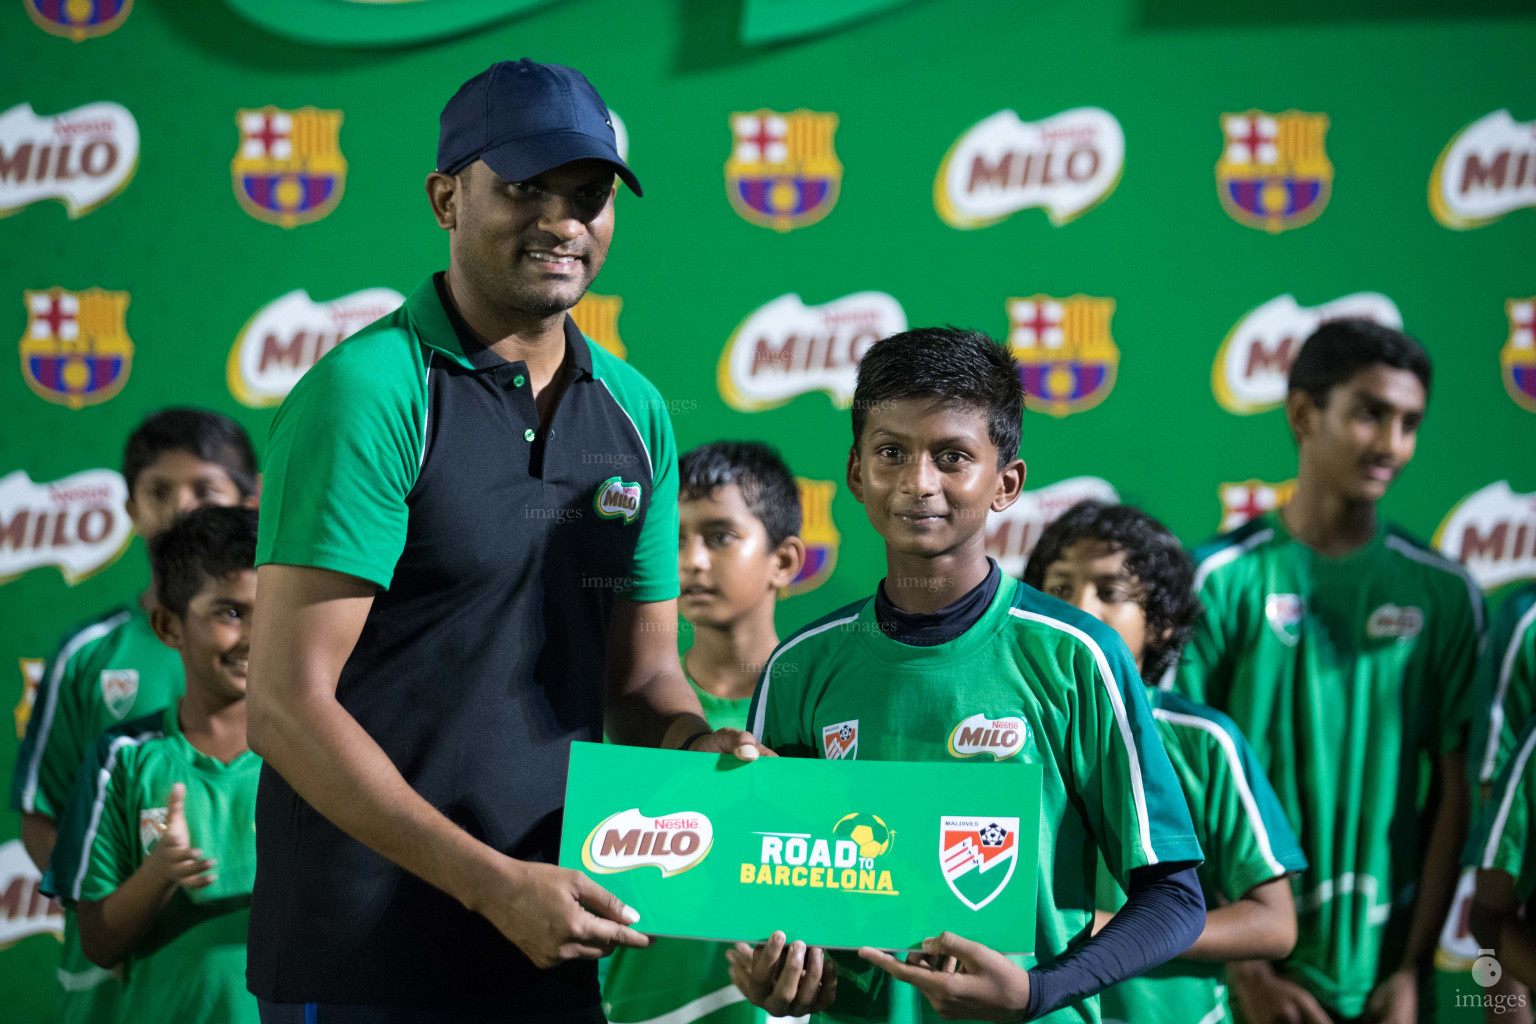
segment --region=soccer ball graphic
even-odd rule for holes
[[[889,849],[894,832],[878,815],[855,813],[843,817],[834,827],[833,834],[838,837],[851,840],[856,843],[860,857],[871,859],[886,853]]]
[[[845,744],[851,740],[853,735],[853,730],[852,726],[848,724],[844,724],[839,730],[837,734],[840,741]]]
[[[983,846],[991,847],[1002,846],[1007,836],[1008,832],[996,823],[991,823],[980,830],[980,837]]]

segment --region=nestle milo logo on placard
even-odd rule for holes
[[[609,478],[599,485],[595,500],[595,508],[600,517],[613,519],[622,518],[625,523],[633,522],[639,514],[642,496],[642,490],[639,483],[623,481],[618,475]]]
[[[658,816],[643,815],[637,807],[607,817],[592,830],[582,848],[582,862],[588,870],[599,873],[615,873],[646,866],[658,867],[664,877],[681,873],[701,863],[713,846],[713,827],[708,817],[700,813],[687,811]]]

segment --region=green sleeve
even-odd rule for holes
[[[1201,862],[1203,855],[1195,834],[1184,793],[1159,736],[1139,673],[1124,643],[1106,626],[1095,635],[1084,634],[1075,660],[1078,709],[1072,724],[1070,783],[1085,811],[1111,874],[1125,891],[1129,891],[1129,872],[1134,868],[1162,863]]]
[[[1430,674],[1440,687],[1436,710],[1438,715],[1434,752],[1439,755],[1467,749],[1469,720],[1471,716],[1473,681],[1483,640],[1484,611],[1481,592],[1464,575],[1456,573],[1444,615],[1437,618],[1433,649],[1434,671]]]
[[[808,736],[811,711],[804,699],[802,661],[805,651],[795,649],[798,637],[792,637],[779,645],[761,674],[748,711],[748,728],[759,741],[781,756],[820,757],[819,747]]]
[[[1473,707],[1468,765],[1474,788],[1490,781],[1513,753],[1516,737],[1531,718],[1536,695],[1536,584],[1517,591],[1501,604],[1478,661],[1473,688]]]
[[[1536,745],[1536,722],[1531,722],[1521,736],[1515,754],[1497,776],[1490,800],[1484,805],[1473,827],[1463,854],[1463,863],[1486,870],[1502,870],[1514,878],[1517,897],[1523,903],[1536,893],[1536,859],[1528,856],[1532,836],[1531,831],[1536,822],[1536,784],[1532,777],[1536,764],[1532,763],[1532,752]]]
[[[1225,707],[1231,680],[1232,667],[1229,655],[1229,631],[1233,615],[1226,606],[1232,591],[1223,575],[1213,572],[1203,579],[1198,589],[1198,596],[1203,610],[1195,623],[1192,635],[1185,647],[1173,678],[1171,688],[1197,702],[1215,707]]]
[[[51,890],[64,900],[100,900],[114,891],[138,865],[133,859],[136,823],[128,823],[126,776],[139,737],[131,725],[102,734],[93,745],[90,755],[81,765],[59,829],[48,871]]]
[[[266,459],[256,561],[314,567],[357,576],[387,589],[407,537],[407,499],[423,460],[427,426],[426,363],[420,344],[400,325],[400,311],[379,329],[367,330],[337,346],[306,373],[284,401],[272,423]]]

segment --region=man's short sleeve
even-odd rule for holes
[[[101,736],[80,768],[52,854],[48,875],[52,893],[65,900],[100,900],[111,894],[136,868],[132,844],[136,837],[130,833],[127,785],[128,762],[138,739],[115,729]]]
[[[1502,870],[1514,878],[1517,898],[1523,903],[1536,893],[1536,859],[1530,856],[1532,828],[1536,823],[1536,767],[1531,754],[1536,746],[1536,721],[1532,721],[1521,736],[1515,754],[1497,776],[1491,797],[1475,821],[1463,854],[1463,863],[1485,870]]]
[[[650,499],[629,572],[630,583],[622,595],[627,599],[637,601],[657,601],[674,599],[679,595],[678,561],[679,510],[678,501],[679,484],[678,453],[669,414],[658,395],[645,423],[645,440],[653,463]]]
[[[408,515],[406,501],[423,459],[427,422],[426,355],[404,324],[404,311],[336,346],[302,377],[280,408],[271,426],[261,502],[257,564],[275,563],[315,567],[361,577],[387,589],[405,543]]]
[[[1083,806],[1111,873],[1125,891],[1130,891],[1129,873],[1134,868],[1162,863],[1201,862],[1203,855],[1195,835],[1185,796],[1157,731],[1140,676],[1123,642],[1106,627],[1095,635],[1083,634],[1084,643],[1076,660],[1079,706],[1074,720],[1070,782]]]

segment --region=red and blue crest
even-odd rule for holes
[[[841,537],[833,522],[830,505],[838,487],[834,481],[821,481],[797,478],[797,482],[802,510],[802,526],[800,535],[805,545],[805,561],[793,580],[781,592],[781,596],[791,596],[815,589],[830,577],[835,567]]]
[[[1039,294],[1006,300],[1010,321],[1009,348],[1020,364],[1021,383],[1030,408],[1058,417],[1092,408],[1105,399],[1114,385],[1120,355],[1109,329],[1115,306],[1115,300],[1078,295],[1060,299]]]
[[[1516,403],[1528,411],[1536,412],[1536,296],[1528,298],[1507,300],[1506,309],[1510,324],[1510,332],[1500,356],[1502,374],[1507,392]]]
[[[131,12],[133,0],[24,0],[24,5],[33,22],[46,32],[78,42],[110,33],[119,27]]]
[[[1302,226],[1319,217],[1330,197],[1333,169],[1323,142],[1330,122],[1326,115],[1288,111],[1277,115],[1251,109],[1243,114],[1222,114],[1224,149],[1216,167],[1219,198],[1224,209],[1241,224],[1274,233]]]
[[[787,114],[764,109],[731,114],[733,149],[725,167],[729,201],[739,214],[750,222],[782,232],[815,223],[830,213],[839,195],[842,167],[834,151],[834,135],[839,121],[836,114],[799,110]]]
[[[239,110],[236,120],[240,130],[239,147],[231,165],[234,192],[242,208],[256,219],[288,228],[325,218],[342,198],[347,166],[339,148],[339,133],[343,112],[306,107],[292,111],[270,106],[255,110]]]
[[[126,329],[126,311],[130,294],[93,288],[79,293],[56,287],[43,291],[24,291],[24,302],[30,317],[19,346],[23,376],[29,387],[43,399],[75,409],[104,402],[119,393],[129,377],[134,347]]]

